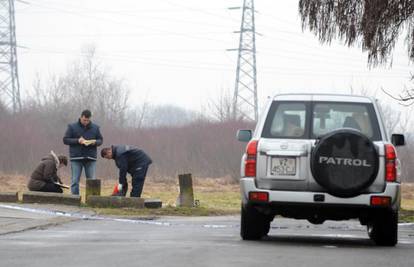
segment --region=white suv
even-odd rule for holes
[[[242,198],[241,221],[241,237],[246,240],[260,239],[269,232],[270,224],[275,215],[299,219],[306,219],[313,224],[320,224],[327,220],[343,220],[358,218],[362,224],[367,226],[369,236],[378,245],[393,246],[397,243],[398,229],[398,212],[400,205],[400,164],[396,154],[395,146],[404,145],[404,135],[393,134],[390,139],[386,131],[379,107],[375,100],[367,97],[346,95],[300,94],[275,95],[266,106],[262,115],[259,119],[254,134],[249,130],[240,130],[237,137],[241,141],[249,142],[245,153],[242,158],[241,175],[241,192]]]

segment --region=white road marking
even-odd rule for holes
[[[230,225],[211,225],[207,224],[202,226],[205,228],[230,228],[234,226]]]
[[[53,216],[60,216],[73,218],[85,220],[102,220],[120,222],[137,224],[141,224],[163,226],[172,226],[173,224],[169,222],[158,221],[144,220],[131,219],[115,218],[101,216],[81,214],[82,213],[75,213],[56,211],[49,210],[45,209],[41,209],[31,208],[9,205],[0,204],[0,208],[4,208],[39,214],[43,214]],[[200,227],[209,228],[229,228],[236,227],[233,225],[217,225],[205,224]],[[179,225],[181,224],[176,224]]]
[[[93,215],[89,215],[78,213],[73,213],[57,211],[53,211],[45,209],[38,209],[22,207],[17,206],[0,204],[0,208],[4,208],[9,209],[23,211],[32,213],[58,216],[68,217],[86,220],[107,220],[111,221],[124,222],[140,224],[158,225],[163,226],[171,226],[171,223],[167,222],[154,221],[142,220],[122,219],[116,218],[105,217]]]
[[[163,226],[173,226],[174,224],[169,222],[161,221],[142,220],[136,219],[127,219],[106,217],[93,215],[88,215],[80,213],[74,213],[58,211],[54,211],[45,209],[40,209],[24,207],[17,206],[11,205],[0,204],[0,208],[4,208],[9,209],[22,211],[39,214],[43,214],[53,216],[59,216],[75,218],[85,220],[102,220],[120,222],[138,224],[152,225]],[[322,237],[341,238],[349,238],[356,239],[361,238],[360,236],[347,234],[306,234],[312,236]],[[200,225],[194,225],[199,226],[206,228],[218,229],[239,227],[239,225],[227,225],[205,224]],[[414,223],[400,223],[399,226],[414,226]],[[414,242],[406,241],[401,241],[398,243],[405,244],[414,244]],[[291,233],[290,236],[302,236],[301,234],[297,234]],[[284,228],[282,227],[271,227],[274,228]],[[285,227],[288,229],[290,227]]]
[[[305,234],[289,233],[288,236],[297,236],[301,237],[304,236],[321,237],[338,238],[356,239],[360,239],[362,237],[357,235],[343,234],[322,234],[324,233],[311,234],[307,233]]]
[[[414,226],[414,223],[400,223],[397,225],[402,226]]]
[[[399,239],[398,244],[414,244],[414,242],[412,241],[404,240],[400,240]]]

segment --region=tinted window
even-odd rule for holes
[[[352,128],[360,131],[369,138],[374,141],[381,140],[381,136],[377,119],[374,108],[372,104],[358,103],[330,102],[276,102],[275,100],[270,108],[261,137],[268,138],[305,139],[314,139],[331,131],[342,128]]]
[[[313,110],[312,133],[314,137],[319,136],[340,128],[351,128],[360,131],[370,139],[377,140],[379,136],[378,124],[375,116],[373,116],[373,110],[372,105],[349,103],[314,103]]]
[[[307,105],[300,103],[286,102],[284,103],[273,104],[270,111],[266,121],[265,130],[262,137],[273,138],[304,138],[306,135],[306,123]]]

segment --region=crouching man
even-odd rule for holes
[[[132,197],[140,197],[142,192],[145,179],[149,166],[152,162],[151,158],[142,150],[137,148],[133,146],[125,145],[121,145],[115,146],[108,147],[101,150],[101,155],[103,158],[115,160],[116,165],[119,169],[119,195],[124,196],[127,194],[128,185],[126,176],[128,172],[132,177],[132,189],[130,195]]]
[[[67,166],[68,160],[66,156],[61,155],[57,156],[52,150],[49,155],[43,158],[32,174],[28,183],[28,189],[31,191],[52,192],[59,193],[64,193],[61,187],[65,187],[57,174],[57,170],[63,166]]]

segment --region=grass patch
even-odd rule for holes
[[[131,216],[165,216],[169,215],[176,216],[208,216],[238,214],[240,211],[240,192],[238,183],[232,183],[231,179],[221,178],[201,178],[193,177],[194,193],[194,199],[199,201],[199,206],[192,208],[179,208],[175,206],[179,191],[178,181],[173,179],[155,180],[150,177],[145,183],[142,198],[155,198],[160,199],[163,203],[163,209],[130,209],[108,208],[104,209],[98,208],[94,209],[96,213],[104,215]],[[22,192],[27,191],[27,177],[16,175],[4,175],[0,174],[0,192]],[[117,181],[117,180],[102,179],[101,196],[110,196]],[[84,202],[85,198],[85,180],[83,176],[80,185],[80,189],[83,202],[81,206],[87,208]],[[70,184],[70,177],[62,177],[63,183]],[[70,190],[65,189],[64,194],[70,194]],[[131,186],[130,176],[129,179],[129,186]]]
[[[401,202],[401,209],[406,210],[414,211],[414,199],[409,199],[403,198]]]
[[[199,206],[191,208],[180,207],[176,207],[175,204],[178,194],[178,192],[174,190],[166,191],[155,191],[153,187],[150,193],[147,189],[147,192],[143,194],[143,197],[148,198],[158,198],[162,200],[163,204],[163,208],[159,209],[142,209],[122,208],[123,209],[116,208],[94,208],[94,210],[97,214],[104,215],[127,216],[214,216],[238,214],[240,211],[240,195],[239,191],[230,191],[226,190],[221,192],[197,192],[197,188],[194,189],[195,200],[199,202]]]
[[[225,181],[218,179],[194,179],[194,199],[200,204],[196,207],[192,208],[176,207],[177,198],[179,194],[178,185],[174,183],[163,183],[145,182],[142,198],[155,198],[160,199],[163,203],[163,208],[159,209],[106,208],[93,208],[96,213],[102,215],[109,215],[130,217],[143,216],[214,216],[238,214],[240,211],[240,193],[238,184],[225,183]],[[115,183],[112,181],[103,183],[101,195],[105,195],[109,196],[112,192]]]
[[[195,198],[200,201],[200,207],[204,207],[212,210],[219,209],[232,214],[240,212],[240,205],[241,201],[239,192],[210,192],[208,193],[196,193]]]
[[[411,210],[401,209],[399,213],[399,222],[406,223],[413,223],[414,221],[414,210]]]
[[[124,208],[120,209],[114,208],[95,208],[94,211],[99,215],[108,215],[126,217],[140,217],[163,216],[216,216],[234,214],[226,210],[202,207],[187,208],[181,207],[166,206],[160,209],[138,209]]]
[[[409,223],[414,222],[414,199],[403,198],[401,202],[401,208],[399,214],[399,221]]]

